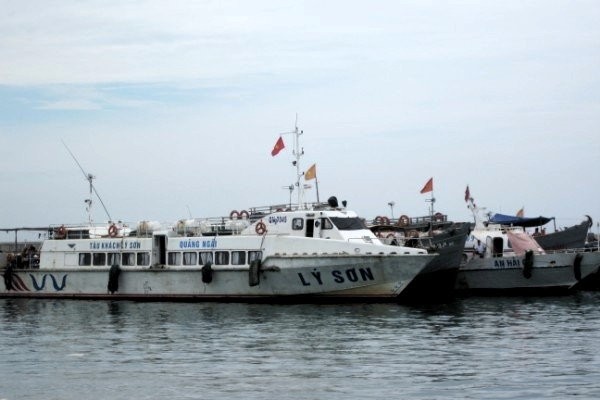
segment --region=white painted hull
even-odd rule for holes
[[[389,255],[379,257],[342,255],[334,256],[296,256],[273,256],[266,258],[261,268],[258,286],[249,286],[249,266],[231,267],[213,266],[212,280],[209,284],[202,281],[201,267],[174,267],[154,268],[122,267],[118,282],[118,290],[114,293],[108,293],[109,267],[67,268],[55,268],[16,270],[12,273],[13,290],[1,289],[0,297],[110,298],[121,299],[174,300],[251,299],[303,296],[329,296],[342,298],[363,297],[396,297],[402,290],[428,263],[434,257],[427,255],[401,256]]]
[[[581,280],[598,270],[598,260],[584,255],[578,271],[575,265],[576,253],[553,253],[547,254],[535,255],[530,278],[524,271],[523,257],[511,257],[507,256],[494,258],[484,258],[474,257],[464,266],[459,269],[456,288],[462,290],[484,291],[505,290],[531,290],[570,289]]]
[[[75,233],[88,231],[79,229],[65,232],[58,237],[44,241],[36,259],[36,253],[11,258],[10,267],[4,271],[4,288],[0,289],[0,297],[114,298],[120,299],[175,300],[204,300],[302,298],[330,297],[337,298],[395,298],[436,257],[421,249],[383,245],[360,221],[354,214],[335,210],[299,210],[268,214],[241,232],[210,236],[185,236],[177,229],[152,232],[152,236],[134,235],[107,237],[78,237]],[[338,229],[334,222],[338,223],[344,229]]]

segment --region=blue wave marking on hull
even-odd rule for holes
[[[50,276],[55,291],[62,291],[66,285],[67,274],[64,275],[62,279],[61,285],[59,286],[56,278],[51,274],[45,274],[42,278],[41,284],[38,284],[36,279],[35,278],[31,273],[30,276],[34,287],[36,291],[40,291],[44,289],[45,288],[46,280],[47,277]]]

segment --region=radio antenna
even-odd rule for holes
[[[89,199],[85,199],[85,203],[87,204],[86,210],[88,213],[88,220],[91,226],[92,222],[92,195],[95,194],[102,206],[110,221],[113,221],[107,209],[95,187],[93,184],[94,175],[86,173],[86,172],[75,156],[63,140],[61,138],[61,141],[66,149],[74,160],[82,172],[85,178],[89,182],[90,192]]]

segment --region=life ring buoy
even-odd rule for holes
[[[232,210],[229,215],[231,219],[237,219],[239,216],[239,214],[237,210]]]
[[[406,215],[401,215],[398,219],[397,225],[400,226],[404,226],[409,225],[410,221],[410,218]]]
[[[386,224],[385,221],[387,219],[389,224],[389,219],[386,218],[388,217],[382,216],[377,216],[374,220],[375,224],[379,225],[383,225]]]
[[[442,213],[438,212],[434,214],[434,221],[438,222],[442,222],[444,219],[444,215]]]
[[[249,218],[249,214],[248,211],[244,210],[243,210],[239,212],[239,218],[243,219],[247,219]]]
[[[117,236],[118,231],[118,227],[114,224],[113,224],[109,227],[108,232],[109,236],[113,238]]]
[[[266,225],[261,221],[260,221],[256,224],[255,229],[255,230],[258,235],[262,235],[266,233],[267,231]]]
[[[66,235],[66,229],[64,225],[63,225],[59,227],[57,231],[57,236],[58,234],[59,238],[64,238]]]

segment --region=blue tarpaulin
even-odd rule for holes
[[[496,213],[490,217],[489,222],[498,224],[507,225],[526,227],[532,227],[541,226],[546,224],[553,219],[541,216],[530,218],[519,217],[506,215]]]

